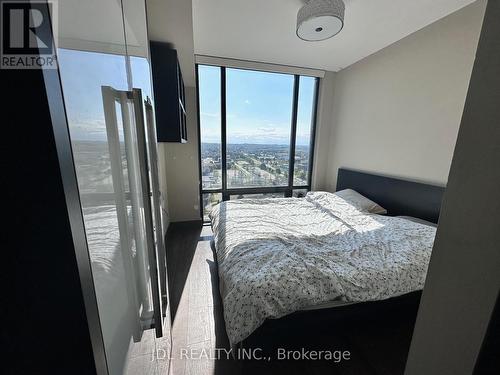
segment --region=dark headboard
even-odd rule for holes
[[[388,210],[388,215],[395,216],[403,215],[415,217],[429,221],[434,223],[438,222],[442,198],[445,190],[445,187],[411,181],[347,169],[343,168],[339,168],[338,173],[336,191],[349,188],[356,191],[379,204]]]

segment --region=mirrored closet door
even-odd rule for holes
[[[100,327],[108,375],[165,373],[170,344],[170,330],[165,253],[158,182],[155,127],[152,112],[152,101],[145,5],[143,1],[119,0],[59,0],[58,5],[58,56],[62,87],[72,147],[93,282],[98,307]]]

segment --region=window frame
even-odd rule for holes
[[[314,76],[314,92],[311,125],[311,132],[309,148],[309,160],[307,185],[294,185],[296,140],[300,83],[300,76],[311,77],[306,75],[292,74],[294,78],[293,91],[289,162],[288,171],[288,185],[284,186],[227,188],[227,134],[226,97],[226,66],[196,63],[195,68],[196,92],[197,110],[198,144],[199,184],[200,212],[200,216],[203,222],[204,220],[203,194],[218,193],[222,195],[222,201],[228,201],[231,195],[257,194],[268,193],[284,193],[284,197],[292,197],[294,190],[306,189],[307,191],[311,190],[312,176],[314,161],[316,132],[320,78]],[[221,121],[220,125],[221,129],[221,171],[222,175],[221,188],[207,189],[203,189],[202,174],[201,133],[201,127],[199,81],[199,65],[206,66],[212,66],[220,69]],[[258,71],[262,70],[243,68],[233,68],[243,70]]]

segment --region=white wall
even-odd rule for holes
[[[150,40],[166,42],[171,43],[178,53],[178,57],[182,72],[184,81],[187,86],[195,86],[194,49],[193,29],[192,4],[192,0],[146,0],[148,15],[148,31]]]
[[[191,0],[147,0],[149,39],[151,40],[171,43],[178,53],[179,62],[186,87],[188,144],[174,143],[162,143],[158,145],[160,161],[159,165],[161,180],[160,185],[168,210],[169,222],[200,220],[199,205],[199,191],[198,152],[197,115],[195,93],[195,76],[192,4]]]
[[[320,81],[318,96],[316,128],[312,177],[312,190],[324,190],[328,184],[327,177],[327,170],[329,158],[330,138],[332,123],[333,110],[332,105],[334,97],[334,81],[336,72],[325,72],[325,76]]]
[[[334,87],[333,120],[328,148],[329,152],[326,179],[319,187],[330,190],[335,189],[337,171],[339,167],[348,167],[368,171],[388,174],[437,183],[446,183],[464,104],[482,22],[486,0],[479,1],[417,32],[341,71],[335,75]]]
[[[171,221],[185,221],[200,220],[199,195],[199,164],[198,135],[196,100],[196,89],[193,87],[186,87],[187,132],[188,142],[184,144],[178,143],[164,143],[166,166],[166,176],[169,199],[169,212]]]

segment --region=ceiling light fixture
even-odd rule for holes
[[[341,0],[308,0],[305,5],[300,8],[297,15],[297,26],[296,33],[299,38],[306,41],[321,41],[332,37],[339,33],[342,29],[344,24],[345,3]]]

